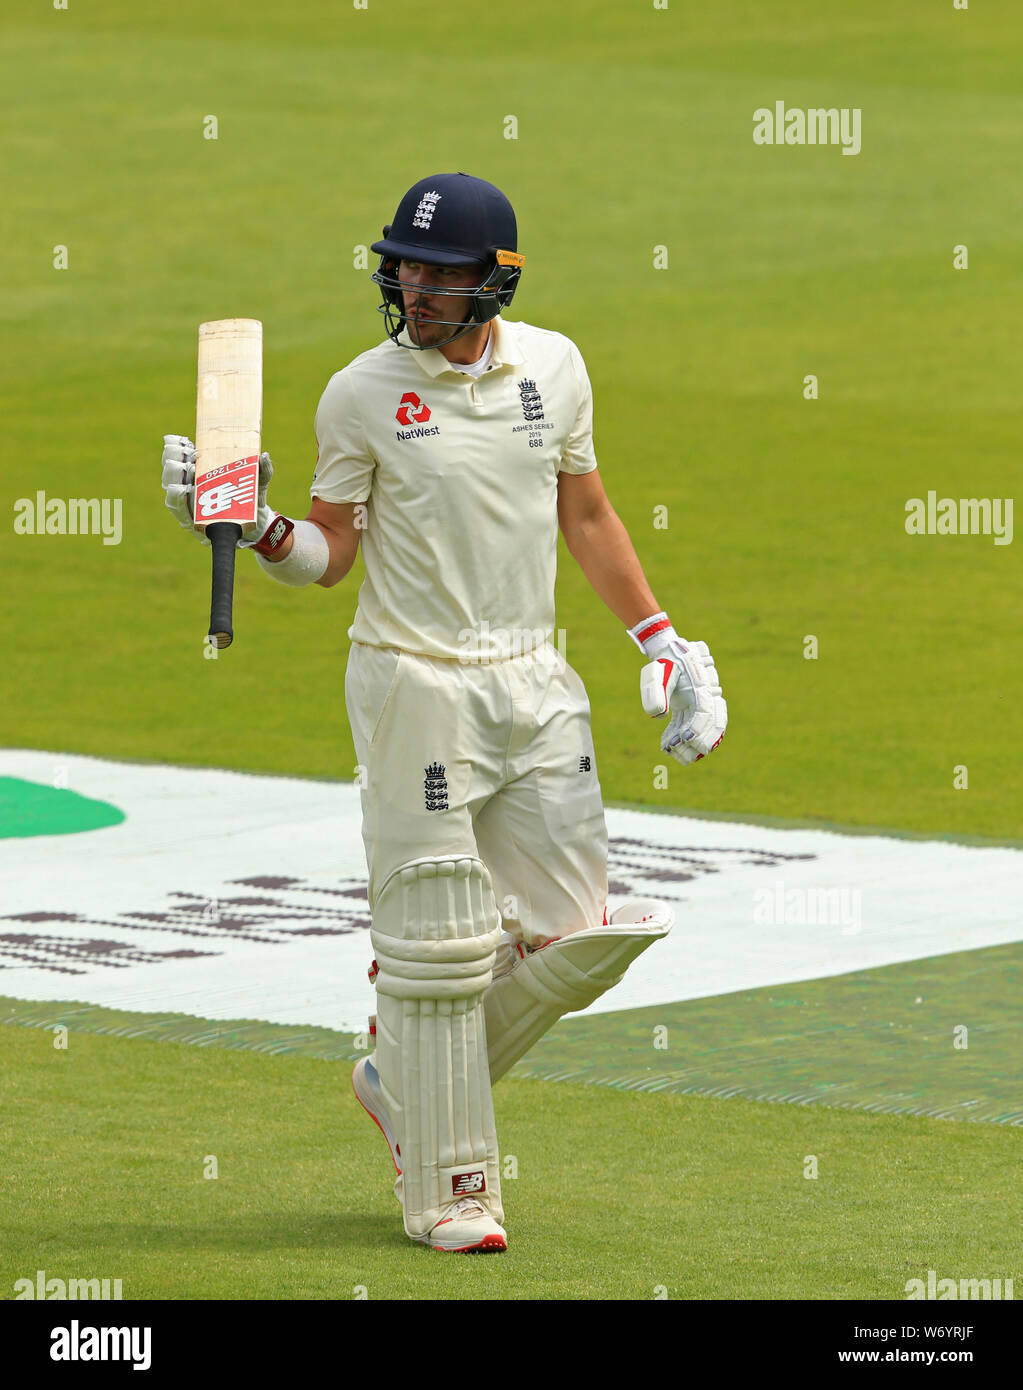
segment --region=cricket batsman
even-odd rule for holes
[[[444,1251],[497,1252],[507,1248],[491,1087],[564,1013],[583,1009],[620,980],[629,964],[673,925],[670,906],[640,899],[607,914],[607,837],[585,687],[552,642],[558,528],[597,595],[617,616],[645,657],[639,692],[647,715],[667,718],[660,747],[688,766],[719,746],[728,720],[718,675],[706,644],[681,639],[653,596],[627,533],[604,491],[592,444],[592,394],[582,356],[568,337],[505,317],[524,268],[512,205],[495,185],[461,172],[422,179],[407,192],[374,249],[386,338],[330,377],[315,415],[318,452],[307,519],[291,520],[267,506],[270,456],[260,459],[260,511],[255,531],[245,541],[266,573],[283,584],[334,586],[351,571],[361,541],[365,563],[346,674],[346,704],[359,765],[377,1003],[375,1052],[353,1069],[355,1094],[388,1139],[407,1237]],[[182,436],[166,436],[162,472],[167,504],[191,531],[195,447]]]

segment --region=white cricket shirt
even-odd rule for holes
[[[491,361],[477,380],[451,365],[439,350],[412,351],[387,340],[359,356],[331,378],[318,405],[315,427],[319,453],[310,494],[330,503],[367,503],[367,521],[361,540],[366,572],[349,637],[355,641],[457,660],[494,660],[534,649],[553,631],[557,540],[557,473],[585,473],[597,468],[592,441],[592,394],[582,357],[574,344],[560,333],[494,318]]]

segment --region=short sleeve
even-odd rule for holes
[[[322,395],[316,412],[315,423],[318,457],[310,490],[311,495],[333,503],[364,503],[370,495],[375,461],[367,445],[350,372],[344,369],[331,378]]]
[[[564,445],[559,470],[572,474],[583,474],[593,471],[597,466],[592,437],[592,392],[587,372],[581,355],[575,345],[570,343],[570,369],[576,384],[578,404],[575,419],[570,433]]]

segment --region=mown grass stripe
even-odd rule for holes
[[[695,1095],[1015,1126],[1023,1124],[1023,1088],[1016,1059],[1023,1053],[1023,1024],[1011,1005],[1023,980],[1023,944],[1012,944],[819,980],[642,1009],[564,1019],[511,1070],[516,1078],[604,1087],[635,1093]],[[43,1030],[65,1025],[69,1030],[333,1061],[354,1062],[362,1055],[353,1036],[306,1025],[287,1026],[255,1020],[219,1021],[168,1013],[145,1015],[82,1003],[26,1001],[0,997],[0,1021]],[[959,1052],[954,1044],[953,1026],[968,1019],[969,1045]],[[655,1050],[651,1041],[666,1027],[671,1051]],[[672,1050],[680,1053],[678,1065],[672,1067]]]

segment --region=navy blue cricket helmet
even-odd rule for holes
[[[481,266],[479,283],[470,289],[452,289],[442,285],[428,288],[428,295],[468,297],[471,303],[464,319],[435,321],[456,330],[443,342],[429,346],[443,346],[491,319],[511,303],[525,258],[517,252],[517,223],[509,199],[491,183],[462,172],[435,175],[417,182],[402,198],[391,224],[383,228],[383,239],[373,243],[371,249],[382,257],[372,280],[383,289],[383,302],[377,307],[384,316],[388,336],[397,343],[407,321],[398,273],[400,260],[445,266]],[[420,349],[425,345],[414,341],[398,345]]]

